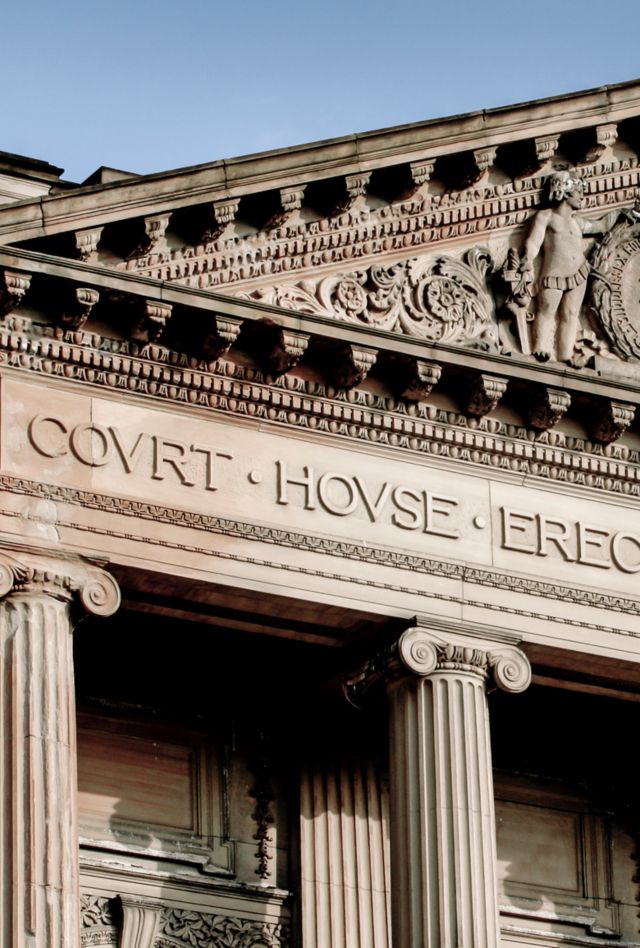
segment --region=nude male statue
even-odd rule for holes
[[[521,271],[533,283],[533,263],[542,250],[542,260],[539,274],[533,331],[533,353],[541,362],[553,358],[554,350],[558,361],[571,361],[574,352],[579,326],[579,316],[586,289],[590,268],[583,249],[583,235],[606,233],[615,224],[620,212],[616,210],[595,221],[584,220],[576,213],[583,203],[583,181],[576,172],[562,171],[552,174],[548,180],[548,197],[550,206],[536,214],[525,245]]]

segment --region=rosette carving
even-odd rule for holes
[[[373,266],[367,269],[328,276],[316,283],[310,280],[258,289],[240,294],[242,298],[256,300],[303,313],[317,315],[420,338],[430,342],[458,342],[488,348],[495,345],[497,339],[495,309],[487,278],[494,265],[490,253],[473,248],[461,259],[446,256],[410,259],[388,266]]]

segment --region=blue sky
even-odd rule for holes
[[[101,164],[144,173],[414,121],[559,94],[640,77],[640,0],[475,0],[341,0],[320,3],[246,0],[105,0],[24,0],[6,5],[1,17],[3,41],[0,68],[4,90],[1,150],[36,156],[66,168],[65,178],[81,181]]]

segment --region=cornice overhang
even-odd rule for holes
[[[298,185],[338,175],[346,175],[410,161],[417,157],[426,160],[474,149],[521,141],[528,138],[579,130],[604,123],[617,123],[640,114],[640,82],[633,82],[462,115],[351,135],[326,141],[307,144],[93,186],[0,207],[0,239],[5,243],[34,239],[94,224],[105,224],[163,210],[167,211],[270,189]]]
[[[123,308],[138,300],[166,307],[169,320],[188,311],[195,317],[192,325],[214,323],[217,318],[224,317],[252,327],[254,332],[260,332],[263,327],[279,328],[313,340],[320,348],[329,345],[325,359],[331,361],[339,346],[350,346],[362,351],[393,358],[414,360],[472,378],[488,377],[533,387],[534,392],[561,392],[590,399],[627,403],[634,406],[640,405],[640,377],[608,377],[598,370],[584,367],[579,369],[557,362],[539,363],[512,353],[507,356],[497,352],[442,343],[429,343],[420,338],[400,335],[373,327],[338,321],[315,314],[306,314],[252,300],[236,298],[174,283],[114,270],[108,267],[7,247],[0,247],[0,272],[20,274],[51,284],[45,297],[58,301],[63,287],[87,288],[113,295],[118,307]],[[55,312],[47,314],[55,326]],[[63,329],[58,327],[58,337],[63,338]]]

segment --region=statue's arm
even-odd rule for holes
[[[615,224],[619,218],[621,212],[618,208],[617,210],[612,211],[600,218],[595,220],[581,219],[579,221],[582,232],[586,235],[595,234],[603,234],[608,232]]]
[[[545,210],[538,212],[534,219],[528,236],[524,246],[523,265],[523,269],[529,269],[533,266],[533,262],[536,258],[543,244],[548,224],[549,212]]]
[[[619,208],[610,212],[603,217],[596,220],[580,220],[581,227],[584,234],[598,234],[607,233],[615,224],[621,218],[626,219],[632,223],[637,223],[640,219],[640,196],[637,195],[634,205],[630,208]]]

